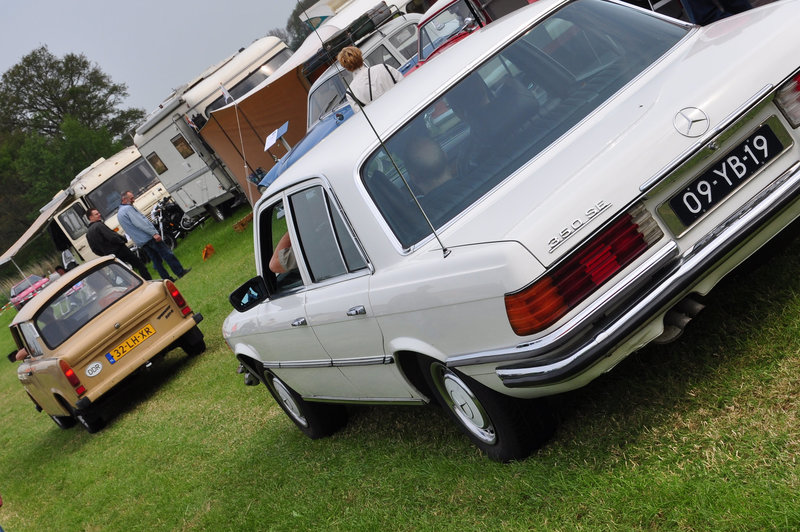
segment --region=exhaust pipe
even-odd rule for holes
[[[686,326],[706,306],[689,296],[682,300],[666,313],[664,317],[664,330],[662,334],[652,341],[659,344],[665,344],[673,341],[681,336]]]

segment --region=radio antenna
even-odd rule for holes
[[[403,183],[414,203],[419,210],[432,232],[442,251],[443,258],[449,257],[451,251],[443,243],[436,229],[414,193],[406,177],[400,169],[393,155],[388,149],[373,123],[363,104],[357,98],[353,98],[354,102],[359,108],[363,114],[372,131]],[[321,49],[325,51],[330,62],[334,65],[337,63],[336,57],[332,55],[331,50],[326,49],[324,40],[323,40],[316,27],[312,25],[312,30],[319,40],[321,44]],[[347,91],[351,91],[350,84],[341,70],[337,68],[337,74],[346,87]],[[305,6],[298,0],[297,4],[299,5],[306,19],[310,20]],[[351,43],[355,44],[351,37]]]

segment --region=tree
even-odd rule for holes
[[[62,134],[61,127],[66,117],[70,116],[88,128],[98,130],[104,128],[115,138],[121,138],[144,118],[145,112],[140,109],[118,109],[127,94],[127,85],[114,83],[96,64],[92,64],[83,54],[67,54],[60,59],[53,55],[46,46],[41,46],[22,58],[22,60],[3,74],[0,83],[0,101],[4,102],[0,110],[0,130],[8,132],[18,130],[28,133],[35,133],[52,138]]]
[[[312,32],[312,28],[304,21],[300,19],[300,14],[306,9],[312,6],[318,0],[299,0],[296,5],[287,21],[286,30],[290,39],[286,43],[289,48],[296,50],[303,42],[308,35]]]
[[[267,32],[266,36],[272,36],[276,37],[288,45],[288,44],[291,39],[288,32],[284,29],[280,28],[274,28]]]

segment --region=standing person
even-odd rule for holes
[[[151,280],[152,278],[145,264],[141,261],[137,255],[130,250],[126,244],[126,239],[121,235],[111,229],[103,222],[101,213],[97,209],[93,208],[87,211],[87,217],[90,223],[87,232],[87,241],[92,252],[99,256],[112,254],[129,264],[137,270],[144,279]]]
[[[167,272],[162,263],[162,259],[166,261],[178,279],[189,272],[191,268],[185,269],[169,248],[163,242],[159,233],[149,220],[133,206],[134,194],[130,191],[126,191],[121,198],[121,205],[118,212],[118,220],[122,228],[138,247],[144,249],[153,262],[155,268],[162,279],[174,280]]]
[[[731,15],[743,12],[753,8],[748,0],[681,0],[681,3],[690,21],[695,24],[702,25],[706,25],[715,22]]]
[[[369,67],[365,66],[360,49],[354,46],[349,46],[342,49],[336,57],[343,68],[353,73],[353,77],[346,95],[354,112],[358,112],[360,108],[372,102],[387,90],[403,79],[403,75],[395,68],[385,64],[380,64]]]

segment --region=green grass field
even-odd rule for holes
[[[351,407],[349,426],[329,439],[310,441],[295,428],[262,386],[244,387],[235,359],[221,338],[221,323],[230,310],[226,295],[254,273],[252,230],[237,234],[231,229],[234,218],[223,223],[209,222],[180,243],[175,253],[192,272],[177,283],[193,308],[203,313],[208,352],[190,360],[177,349],[149,371],[125,382],[115,394],[116,413],[106,429],[93,436],[78,428],[59,430],[46,415],[36,412],[17,381],[14,365],[2,360],[0,375],[0,490],[5,504],[0,510],[0,524],[6,531],[305,530],[789,530],[800,530],[800,423],[798,417],[800,382],[800,244],[795,243],[761,267],[729,276],[707,299],[708,305],[676,343],[646,348],[582,390],[548,400],[561,423],[552,441],[526,461],[504,465],[487,460],[464,438],[442,412],[432,407]],[[14,347],[9,333],[0,333],[2,355]],[[216,253],[204,263],[200,254],[206,244],[213,244]],[[0,327],[6,329],[14,310],[0,315]]]

